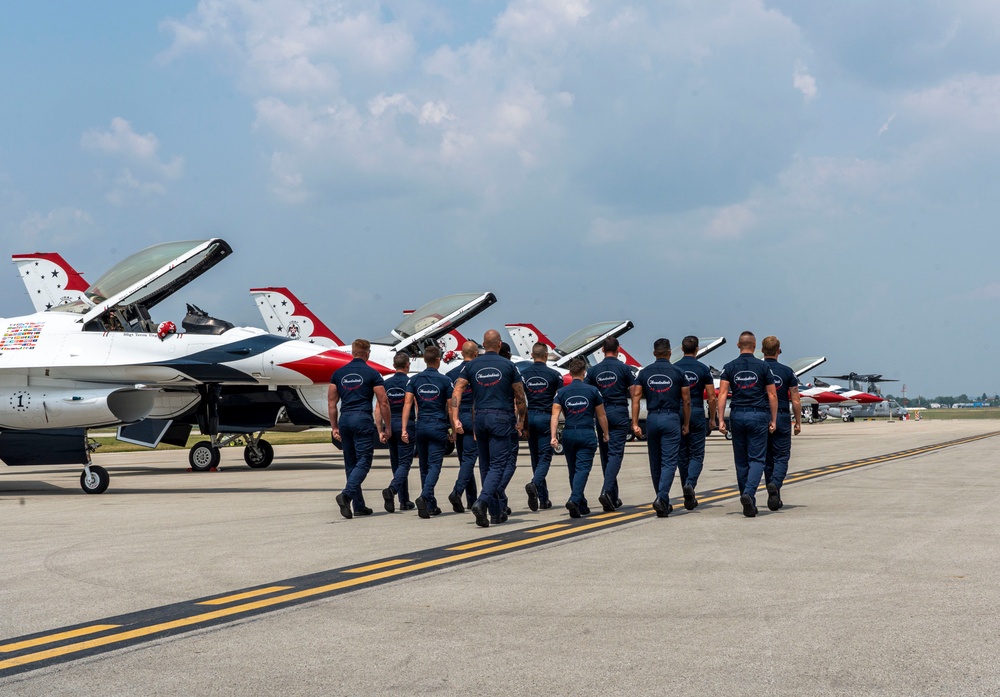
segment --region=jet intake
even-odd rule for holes
[[[117,386],[76,389],[70,388],[29,387],[0,390],[0,429],[52,429],[85,428],[140,421],[148,416],[153,409],[156,391]]]

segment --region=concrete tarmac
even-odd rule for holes
[[[996,439],[985,440],[786,486],[782,511],[769,513],[760,494],[761,516],[746,520],[735,498],[658,519],[650,517],[612,529],[382,585],[248,619],[0,679],[0,693],[23,695],[408,694],[413,692],[523,694],[1000,694],[998,541]],[[271,469],[248,470],[238,449],[226,449],[221,473],[188,473],[185,452],[122,453],[94,456],[112,475],[110,490],[99,497],[82,494],[74,468],[0,468],[0,522],[4,535],[0,584],[0,644],[11,638],[329,569],[567,519],[559,504],[569,491],[560,457],[548,477],[557,508],[529,513],[522,490],[530,470],[525,447],[509,493],[515,513],[507,524],[481,531],[467,512],[421,521],[414,512],[385,514],[378,491],[390,481],[384,450],[365,484],[372,517],[343,520],[332,499],[344,482],[339,451],[322,446],[280,446]],[[792,471],[889,453],[1000,429],[998,421],[809,424],[793,444]],[[648,503],[653,497],[643,444],[629,444],[621,482],[625,504]],[[710,437],[702,490],[734,484],[731,446],[718,436]],[[456,458],[449,458],[438,491],[442,501],[455,477]],[[587,488],[595,510],[600,481],[598,465]]]

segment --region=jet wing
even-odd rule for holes
[[[826,357],[807,357],[805,358],[801,358],[791,362],[789,366],[797,377],[798,377],[826,362]]]
[[[596,323],[576,332],[555,347],[555,351],[559,357],[554,363],[554,367],[565,368],[569,361],[576,356],[585,356],[600,348],[605,339],[611,337],[618,337],[633,328],[634,324],[629,320],[623,321],[613,321]]]
[[[396,352],[419,348],[425,342],[438,340],[465,322],[482,312],[498,300],[492,292],[450,295],[443,297],[426,304],[406,316],[403,322],[394,329],[392,334],[397,340],[393,347]]]
[[[118,263],[86,290],[87,300],[94,305],[83,317],[84,323],[100,318],[110,312],[132,307],[148,310],[191,282],[231,254],[233,250],[228,243],[218,237],[202,241],[190,241],[166,243],[147,248]]]

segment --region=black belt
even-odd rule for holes
[[[484,408],[482,409],[474,409],[478,413],[488,413],[509,414],[513,416],[514,414],[513,409],[500,409]]]
[[[646,410],[650,413],[679,413],[679,410],[674,408],[659,408],[657,409],[652,409]]]
[[[765,412],[769,412],[770,408],[764,407],[735,406],[731,407],[731,411],[744,411]]]
[[[628,402],[624,403],[619,403],[605,402],[605,406],[608,407],[621,407],[626,408],[630,405],[629,404]]]
[[[563,429],[564,431],[571,430],[585,430],[595,432],[594,426],[567,426]]]

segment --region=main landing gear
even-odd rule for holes
[[[273,462],[274,454],[273,446],[261,436],[266,432],[260,431],[246,434],[220,434],[211,436],[211,440],[198,441],[191,449],[189,455],[189,461],[192,470],[200,472],[210,471],[217,468],[221,459],[220,448],[226,446],[244,444],[244,460],[251,469],[265,469]]]

